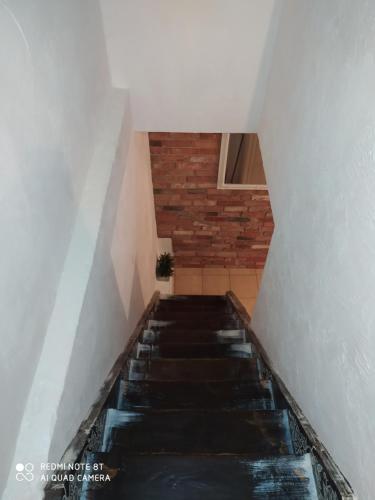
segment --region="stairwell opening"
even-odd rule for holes
[[[175,260],[174,288],[169,291],[179,294],[222,294],[231,289],[237,294],[250,314],[255,303],[274,228],[274,224],[268,189],[266,185],[241,186],[241,189],[229,186],[221,189],[219,177],[223,146],[229,134],[211,133],[150,132],[149,136],[155,208],[158,237],[170,240]]]

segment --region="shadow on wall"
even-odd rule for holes
[[[0,424],[2,431],[2,466],[0,472],[0,498],[8,479],[15,480],[11,466],[23,428],[29,424],[35,430],[28,417],[29,401],[45,343],[74,224],[83,184],[90,167],[98,118],[109,82],[98,1],[76,3],[35,0],[31,8],[28,2],[0,2],[0,29],[2,41],[0,52],[1,79],[0,118],[1,184],[0,188],[1,214],[0,308],[2,341],[0,386],[2,401]],[[39,442],[42,450],[48,430],[41,426],[43,434]],[[32,455],[30,439],[25,444],[25,454]],[[41,413],[37,404],[32,414]],[[59,19],[59,30],[54,22]]]
[[[59,414],[50,450],[49,459],[53,461],[59,458],[75,434],[82,420],[89,411],[88,405],[93,404],[106,377],[116,359],[123,349],[137,322],[155,289],[154,270],[156,251],[156,240],[147,134],[132,133],[127,154],[127,143],[122,146],[112,176],[106,199],[95,256],[77,331],[62,398],[59,407]]]
[[[270,72],[273,59],[273,54],[275,46],[282,9],[282,3],[276,0],[274,3],[272,15],[271,15],[266,38],[261,59],[262,62],[260,66],[255,86],[254,96],[251,102],[248,115],[248,119],[244,129],[237,132],[245,132],[254,131],[252,124],[255,122],[259,127],[259,123],[264,104],[269,77]]]

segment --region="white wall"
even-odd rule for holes
[[[231,0],[101,0],[112,77],[114,86],[129,88],[136,129],[150,131],[226,131],[237,132],[256,131],[270,62],[273,37],[276,29],[278,5],[274,0]]]
[[[74,1],[13,1],[0,4],[0,89],[0,155],[1,159],[0,208],[1,248],[0,271],[0,310],[2,341],[0,369],[0,391],[2,402],[0,418],[2,461],[0,473],[0,485],[4,486],[26,401],[41,350],[70,238],[79,199],[92,154],[96,125],[96,117],[109,87],[109,78],[103,39],[96,36],[101,31],[99,6],[90,0],[83,0],[78,7]]]
[[[375,77],[375,6],[374,2],[343,0],[287,0],[284,7],[260,131],[261,144],[276,225],[260,293],[254,314],[253,325],[280,374],[361,499],[373,499],[375,489],[375,334],[375,103],[374,99]]]
[[[111,90],[99,6],[94,0],[36,1],[11,0],[11,9],[0,3],[0,66],[0,142],[1,168],[0,199],[0,226],[2,233],[0,268],[0,308],[2,335],[0,390],[3,405],[0,417],[2,460],[0,475],[0,495],[7,481],[3,499],[40,499],[41,487],[38,478],[40,461],[58,461],[98,395],[98,391],[154,290],[154,270],[156,250],[156,235],[146,135],[134,134],[125,91]],[[35,466],[35,480],[31,483],[15,481],[15,465],[19,462],[32,462]]]
[[[148,138],[147,133],[137,133],[124,128],[118,157],[113,170],[104,208],[94,259],[75,338],[64,387],[64,392],[60,400],[58,417],[49,454],[49,461],[57,461],[61,456],[62,452],[75,434],[88,409],[87,403],[95,401],[110,369],[118,356],[123,350],[140,317],[148,303],[155,289],[155,265],[157,253],[157,243]]]

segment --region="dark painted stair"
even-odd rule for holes
[[[194,309],[190,309],[189,311],[182,310],[178,311],[168,310],[169,311],[162,310],[158,310],[151,314],[150,319],[164,321],[181,321],[185,324],[187,320],[191,320],[198,323],[210,322],[214,319],[223,323],[232,320],[236,320],[235,314],[232,312],[219,312],[212,309],[208,311],[206,310],[200,310],[194,311]]]
[[[106,431],[103,441],[103,451],[111,448],[121,446],[125,453],[144,453],[211,454],[243,454],[262,456],[293,453],[288,423],[288,418],[285,410],[272,411],[238,411],[226,412],[214,411],[210,412],[196,411],[150,411],[146,412],[122,411],[110,409],[107,413],[106,424]]]
[[[182,329],[159,329],[155,327],[151,330],[148,329],[144,331],[140,338],[140,342],[147,344],[180,343],[185,345],[192,343],[208,343],[212,344],[231,343],[242,343],[246,342],[246,334],[244,329],[210,330],[204,330],[196,329],[192,330]]]
[[[259,380],[259,376],[256,356],[248,359],[239,358],[237,359],[226,358],[218,359],[193,359],[169,358],[146,360],[133,359],[129,361],[129,380],[167,381],[170,380],[205,380],[209,381],[232,380]]]
[[[277,407],[272,382],[264,378],[256,348],[228,299],[220,296],[174,296],[160,301],[151,313],[125,365],[112,406],[102,414],[103,430],[97,452],[86,453],[86,461],[90,464],[103,463],[103,470],[111,479],[105,483],[84,482],[80,499],[183,500],[317,499],[310,454],[297,456],[294,452],[288,411]]]
[[[240,326],[240,321],[231,315],[225,315],[221,316],[214,315],[211,317],[201,317],[195,318],[194,315],[189,312],[182,316],[176,318],[161,320],[163,319],[150,319],[147,325],[149,329],[166,330],[176,329],[178,330],[183,328],[188,329],[209,329],[214,331],[222,329],[238,329]]]
[[[123,381],[120,387],[120,393],[117,407],[122,410],[169,409],[208,409],[229,410],[242,409],[247,410],[274,409],[270,383],[235,381],[208,382],[204,381],[193,382],[189,381],[151,382],[127,382]]]
[[[88,489],[84,495],[87,500],[118,500],[122,499],[141,500],[234,500],[269,499],[306,500],[316,498],[309,455],[296,457],[294,456],[272,457],[256,460],[244,457],[228,456],[209,456],[203,457],[156,455],[135,456],[129,457],[116,452],[109,454],[94,454],[89,458],[94,463],[104,463],[105,470],[114,475],[105,489]]]
[[[164,343],[157,345],[153,345],[138,343],[137,357],[142,359],[175,358],[189,359],[210,358],[219,358],[223,357],[228,358],[250,358],[254,352],[253,346],[249,343],[224,343],[220,344],[208,343]]]

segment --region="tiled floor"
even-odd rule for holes
[[[263,270],[257,269],[208,268],[176,268],[174,278],[174,294],[185,294],[220,295],[225,294],[228,290],[232,290],[237,296],[251,315],[254,306],[259,288]]]

